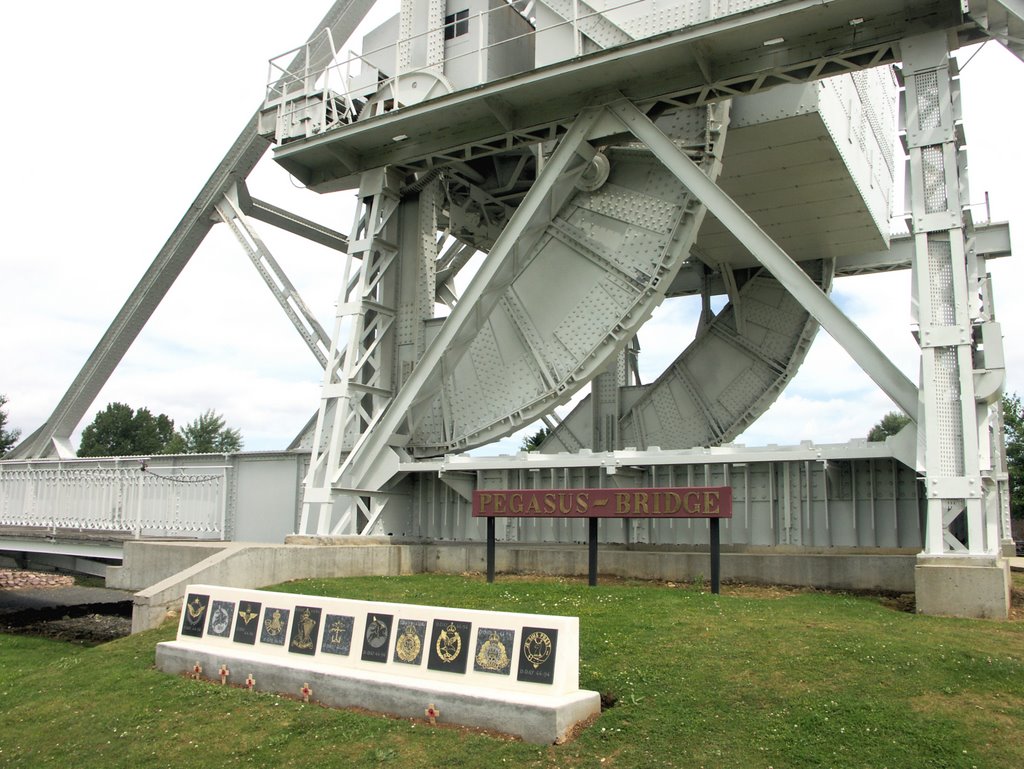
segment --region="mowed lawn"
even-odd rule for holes
[[[265,766],[270,767],[730,767],[987,768],[1024,766],[1024,621],[994,622],[925,617],[899,611],[892,602],[878,597],[726,585],[717,597],[696,586],[617,581],[592,588],[577,580],[502,578],[490,586],[478,575],[422,575],[413,577],[302,581],[274,588],[294,592],[387,601],[580,616],[581,687],[599,691],[616,702],[569,743],[544,747],[445,725],[442,711],[439,726],[319,705],[160,673],[153,666],[155,643],[175,636],[175,624],[90,649],[42,639],[0,635],[0,767],[76,768]]]

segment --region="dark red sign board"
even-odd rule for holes
[[[709,487],[678,487],[664,488],[477,490],[473,492],[473,517],[617,518],[732,518],[732,488],[727,486]]]

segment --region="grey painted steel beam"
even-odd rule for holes
[[[267,202],[251,197],[245,183],[238,183],[238,203],[243,213],[247,216],[340,252],[348,254],[348,238],[342,233]]]
[[[10,458],[50,456],[55,453],[55,440],[64,445],[107,380],[214,224],[215,207],[232,185],[246,178],[264,154],[271,142],[257,133],[258,109],[249,120],[170,236],[111,324],[48,420],[11,452]],[[311,39],[325,28],[330,28],[336,38],[347,39],[373,4],[373,0],[337,0],[314,30]],[[318,51],[322,60],[308,63],[313,70],[328,65],[333,52],[321,47]],[[301,49],[290,68],[294,70],[303,66],[305,52]]]
[[[914,248],[913,238],[908,234],[892,237],[889,250],[837,257],[836,262],[835,277],[844,277],[910,269]],[[1011,231],[1007,221],[975,225],[975,252],[980,258],[991,259],[1011,256]],[[680,270],[666,294],[670,297],[696,295],[701,293],[704,277],[704,267],[702,263],[691,259]],[[736,254],[734,259],[730,258],[729,267],[733,269],[754,267],[759,264],[756,259],[745,254]],[[727,287],[720,277],[713,275],[708,278],[708,287],[712,295],[727,294]]]
[[[779,246],[716,184],[709,179],[649,118],[634,105],[623,99],[608,108],[707,207],[800,303],[897,405],[912,418],[917,414],[918,388],[884,355],[864,332],[852,322]]]

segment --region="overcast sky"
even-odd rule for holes
[[[279,3],[260,0],[181,0],[170,3],[66,2],[7,4],[0,17],[0,53],[7,86],[0,113],[7,128],[0,188],[0,393],[7,394],[9,423],[29,434],[46,419],[153,258],[264,95],[268,59],[301,43],[329,6],[328,2]],[[83,423],[112,400],[165,413],[182,425],[212,407],[242,432],[247,450],[283,449],[317,408],[321,370],[230,233],[221,225],[208,237],[91,407]],[[1009,220],[1018,241],[1024,237],[1024,153],[1020,146],[1024,107],[1007,84],[1024,81],[1024,66],[993,41],[968,63],[962,77],[972,201],[982,202],[989,191],[993,220]],[[826,334],[819,334],[798,376],[766,415],[737,440],[748,445],[841,442],[862,436],[892,405]],[[916,382],[919,353],[910,333],[910,273],[837,281],[833,297]],[[340,255],[262,226],[269,247],[328,330],[342,268]],[[348,233],[351,224],[352,194],[319,195],[299,189],[268,157],[248,180],[253,194]],[[1024,389],[1024,308],[1013,292],[1024,272],[1017,258],[992,262],[998,314],[1005,334],[1009,391]],[[664,306],[641,335],[649,382],[692,336],[692,307]],[[516,449],[519,437],[504,440],[494,453]]]

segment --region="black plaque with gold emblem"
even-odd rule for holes
[[[350,652],[354,618],[350,616],[327,614],[324,623],[324,628],[322,638],[321,652],[331,654],[347,656]]]
[[[371,613],[367,615],[363,639],[361,660],[385,663],[388,661],[388,649],[393,619],[393,615]]]
[[[207,634],[211,636],[226,638],[230,636],[231,627],[235,606],[234,602],[218,600],[213,600],[210,612]]]
[[[187,598],[182,618],[181,634],[196,637],[203,637],[210,597],[209,595],[189,594]]]
[[[514,631],[506,629],[479,628],[477,632],[474,659],[474,671],[504,675],[508,675],[511,670],[511,657],[514,652]]]
[[[428,655],[428,669],[463,674],[466,670],[468,658],[471,652],[471,623],[458,621],[435,619],[433,623]]]
[[[238,607],[233,637],[233,642],[254,645],[256,640],[259,623],[259,617],[262,606],[260,602],[242,601]]]
[[[396,632],[396,639],[393,657],[393,662],[415,665],[420,665],[423,658],[423,650],[426,633],[426,621],[399,619]]]
[[[260,635],[260,643],[284,646],[287,635],[287,628],[290,615],[290,609],[267,607],[264,612]]]
[[[288,652],[311,655],[315,655],[320,629],[320,622],[322,609],[318,607],[296,606]]]
[[[524,627],[522,632],[519,649],[518,672],[517,680],[549,684],[553,683],[557,641],[557,629]]]

